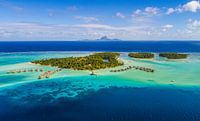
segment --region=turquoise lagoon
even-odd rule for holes
[[[179,111],[178,115],[184,114],[185,115],[184,119],[193,118],[197,121],[199,112],[196,108],[193,116],[191,116],[189,111],[187,114],[181,113],[181,109],[187,110],[191,110],[190,103],[187,102],[191,99],[194,103],[193,107],[200,107],[200,104],[196,101],[200,99],[200,53],[190,53],[189,59],[181,60],[168,60],[163,58],[159,58],[156,53],[156,58],[152,60],[141,60],[130,58],[128,57],[126,52],[121,53],[120,59],[124,61],[125,65],[120,67],[115,67],[118,69],[131,65],[147,67],[155,69],[155,73],[148,73],[137,70],[129,70],[125,72],[111,73],[109,69],[98,70],[94,72],[98,75],[96,76],[91,76],[89,71],[77,71],[68,69],[64,69],[60,72],[54,74],[51,78],[39,80],[38,77],[42,72],[30,72],[15,74],[7,74],[7,72],[11,70],[22,69],[41,68],[45,70],[54,70],[56,67],[43,66],[30,63],[31,61],[40,59],[53,58],[77,56],[85,56],[94,52],[14,52],[10,53],[0,53],[0,106],[2,107],[0,110],[0,117],[5,117],[11,114],[15,117],[17,115],[19,119],[23,120],[30,119],[30,117],[18,116],[21,112],[13,113],[12,109],[19,109],[20,107],[29,111],[34,107],[41,107],[41,105],[55,106],[59,101],[59,106],[55,107],[63,106],[67,108],[65,111],[67,116],[63,116],[62,119],[72,119],[77,112],[73,112],[73,108],[74,108],[81,112],[82,108],[73,107],[73,103],[75,103],[80,99],[84,100],[88,98],[91,100],[96,101],[96,105],[92,103],[81,103],[81,104],[89,106],[93,105],[93,110],[88,111],[93,112],[95,107],[106,105],[113,111],[118,103],[115,102],[113,107],[107,104],[105,100],[109,99],[110,103],[115,100],[120,100],[115,95],[123,96],[125,95],[127,99],[124,103],[128,103],[128,99],[132,102],[136,101],[135,104],[140,102],[140,104],[145,111],[142,113],[134,113],[135,118],[143,113],[147,113],[150,108],[155,108],[159,110],[153,110],[156,112],[151,112],[149,118],[151,120],[162,120],[162,116],[156,119],[154,113],[158,113],[161,108],[168,107],[167,99],[172,108],[179,109],[175,114]],[[110,114],[110,118],[107,114],[102,114],[105,120],[115,119],[115,115],[119,114]],[[177,96],[180,100],[178,100],[183,108],[177,108],[173,102]],[[125,114],[121,113],[120,121],[122,117],[128,120],[135,119],[126,115],[133,111],[132,110]],[[124,110],[122,108],[127,108],[129,107],[123,103],[121,108],[116,109],[118,110]],[[48,113],[45,113],[45,116],[40,119],[44,120],[48,119]],[[104,91],[111,89],[116,92],[108,96],[111,92]],[[63,104],[62,101],[65,103],[71,100],[70,105]],[[91,120],[94,118],[88,117],[84,120]],[[126,91],[131,89],[136,89],[132,92]],[[79,114],[83,120],[85,115]],[[159,97],[163,100],[155,100],[153,100]],[[167,110],[163,115],[168,114]],[[141,109],[137,106],[133,108]],[[91,95],[96,98],[90,98]],[[97,101],[102,100],[104,103]],[[58,109],[54,107],[55,110],[62,110]],[[54,116],[51,111],[50,115]],[[105,95],[101,95],[103,91]],[[167,95],[171,95],[171,97],[167,97]],[[181,99],[185,100],[181,103]],[[148,101],[151,102],[148,106]],[[177,120],[180,119],[177,115]],[[70,112],[68,108],[72,109]],[[71,117],[67,114],[73,115]],[[110,100],[113,95],[112,101]],[[99,95],[101,96],[93,96],[95,95]],[[172,98],[172,102],[169,102]],[[147,102],[143,102],[145,99]],[[5,104],[9,106],[7,108]],[[48,112],[46,109],[44,112]],[[53,119],[59,115],[56,115]],[[140,117],[138,120],[142,120]],[[135,95],[136,97],[132,99]],[[167,116],[171,117],[172,115]],[[100,109],[104,111],[106,110]]]
[[[128,57],[126,52],[121,53],[120,59],[125,63],[124,66],[116,67],[116,69],[124,68],[132,65],[152,68],[155,69],[155,73],[149,73],[137,70],[129,70],[125,72],[119,72],[115,73],[109,72],[111,70],[109,69],[98,70],[94,72],[98,75],[96,76],[91,76],[89,71],[79,71],[67,69],[63,69],[62,71],[55,74],[49,79],[45,79],[39,80],[38,77],[42,72],[27,72],[16,74],[7,74],[8,71],[22,69],[34,69],[41,68],[45,70],[52,70],[57,68],[55,67],[43,66],[30,63],[35,60],[50,58],[68,57],[75,56],[83,56],[88,55],[93,53],[91,52],[20,52],[16,53],[0,53],[0,90],[9,89],[11,90],[20,88],[21,92],[26,94],[17,94],[17,98],[21,97],[26,96],[33,93],[36,94],[41,95],[45,93],[51,93],[55,91],[58,92],[54,96],[55,98],[66,97],[75,97],[84,92],[86,92],[89,90],[93,90],[97,91],[103,88],[116,87],[154,87],[158,86],[173,87],[200,87],[199,73],[200,75],[200,54],[196,53],[191,53],[188,59],[182,60],[169,60],[157,57],[152,60],[143,60],[135,59]],[[0,94],[4,93],[4,91],[1,91]],[[32,88],[28,89],[25,88]]]
[[[17,52],[15,53],[0,53],[0,87],[3,88],[10,86],[20,86],[20,84],[37,83],[43,82],[47,83],[55,80],[59,81],[60,80],[64,81],[68,80],[84,80],[86,86],[88,86],[87,83],[92,87],[99,89],[94,85],[115,86],[158,86],[156,85],[165,86],[200,86],[200,81],[198,75],[200,72],[200,53],[190,53],[189,59],[181,60],[168,60],[163,58],[159,58],[156,54],[156,58],[151,60],[143,60],[135,59],[128,57],[126,52],[121,53],[120,59],[125,63],[124,66],[116,67],[116,69],[120,69],[132,65],[146,67],[155,69],[155,73],[149,73],[137,70],[130,70],[123,72],[114,73],[108,72],[112,69],[108,69],[98,70],[94,72],[97,73],[97,76],[90,76],[90,71],[78,71],[67,69],[63,69],[62,71],[55,74],[49,79],[45,79],[39,80],[38,77],[42,72],[30,72],[15,74],[7,74],[8,71],[20,69],[32,69],[41,68],[45,70],[52,70],[57,68],[55,67],[44,66],[33,64],[30,61],[51,58],[67,57],[76,56],[83,56],[88,55],[94,52]],[[71,82],[74,83],[74,81]]]

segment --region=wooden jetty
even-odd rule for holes
[[[43,72],[45,70],[41,69],[35,68],[37,69],[21,69],[8,71],[7,74],[13,74],[20,73],[33,72]]]
[[[152,72],[153,74],[154,70],[154,69],[144,67],[136,66],[128,66],[128,67],[121,69],[114,70],[110,70],[110,72],[120,72],[127,71],[131,69],[133,69],[147,72]]]
[[[23,73],[32,72],[30,73],[37,72],[43,72],[38,78],[38,79],[49,78],[54,74],[57,72],[62,71],[62,69],[58,68],[60,69],[51,70],[53,71],[48,71],[44,72],[44,70],[40,68],[35,68],[37,69],[21,69],[8,71],[7,74],[12,74]]]
[[[49,78],[54,74],[57,72],[61,71],[63,69],[55,69],[57,70],[48,71],[41,74],[38,78],[39,79]]]

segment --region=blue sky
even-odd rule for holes
[[[28,41],[33,40],[37,41],[42,40],[71,40],[94,39],[100,38],[102,36],[107,36],[110,38],[116,38],[126,40],[200,40],[200,2],[196,0],[190,1],[192,0],[0,0],[0,41],[11,40],[26,40]]]

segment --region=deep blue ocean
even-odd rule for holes
[[[13,102],[7,101],[5,97],[0,97],[0,107],[1,105],[0,114],[0,121],[200,121],[200,97],[199,90],[193,91],[181,89],[167,88],[107,88],[109,89],[104,89],[97,92],[91,92],[83,97],[78,98],[74,99],[62,98],[52,103],[48,101],[52,99],[50,94],[44,94],[41,101],[35,104],[34,100],[39,97],[30,96],[24,99],[24,101],[28,101],[23,105],[15,104],[21,102]]]
[[[14,42],[10,41],[12,42],[0,42],[0,52],[17,52],[38,51],[116,51],[121,52],[140,51],[144,51],[149,52],[147,51],[156,52],[200,52],[200,41],[102,41],[98,42],[84,41],[50,41],[32,42],[34,41],[28,42],[18,42]]]
[[[22,85],[15,89],[1,89],[0,91],[7,91],[5,95],[0,95],[0,121],[200,121],[200,87],[186,87],[166,86],[144,87],[140,88],[134,87],[130,88],[126,87],[121,88],[117,87],[111,87],[102,89],[97,91],[91,90],[81,96],[74,98],[60,98],[54,102],[50,102],[54,94],[46,93],[39,97],[36,95],[31,94],[20,99],[15,99],[11,98],[23,93],[19,88],[26,88],[26,85]],[[0,52],[12,52],[47,51],[109,51],[128,52],[132,51],[159,52],[200,52],[200,41],[162,41],[164,42],[156,41],[144,41],[140,42],[138,41],[130,42],[126,41],[108,42],[83,42],[79,41],[73,42],[52,42],[0,42]],[[38,84],[36,83],[34,88],[30,87],[26,90],[31,91],[38,87],[42,88],[44,82]],[[49,86],[57,86],[47,82]]]

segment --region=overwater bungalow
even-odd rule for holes
[[[110,70],[110,72],[119,72],[126,71],[131,69],[142,70],[140,71],[150,72],[154,72],[154,70],[150,68],[141,67],[137,66],[128,66],[128,67],[116,70]]]
[[[23,73],[28,72],[43,72],[45,70],[41,69],[18,69],[20,70],[16,70],[8,71],[7,74],[11,74],[20,73],[25,72]],[[60,71],[59,69],[58,71]]]
[[[49,78],[54,74],[57,72],[61,71],[63,69],[55,69],[57,70],[48,71],[41,74],[38,78],[38,79]]]
[[[39,79],[42,79],[43,77],[41,75],[37,78]]]

